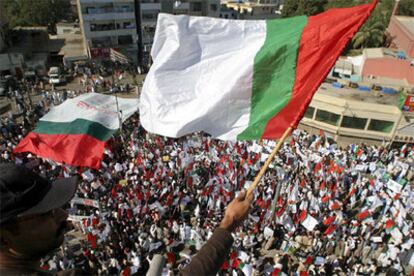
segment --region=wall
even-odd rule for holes
[[[384,58],[367,59],[364,64],[362,71],[362,76],[367,77],[370,75],[389,78],[394,79],[406,79],[409,84],[414,85],[414,66],[411,66],[409,60],[400,60],[400,59],[384,57]]]
[[[388,30],[390,34],[393,38],[393,40],[399,49],[404,50],[407,55],[411,57],[414,57],[414,34],[409,32],[403,25],[396,17],[392,17],[390,21],[390,23],[388,27]]]
[[[14,74],[15,72],[15,68],[23,68],[24,58],[22,54],[16,53],[3,53],[5,54],[0,54],[0,71],[4,71],[9,70]]]

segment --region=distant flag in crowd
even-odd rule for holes
[[[361,212],[356,215],[356,218],[361,221],[362,220],[363,220],[371,215],[369,211],[370,210],[365,210]]]
[[[370,15],[378,1],[374,0],[371,4],[361,5],[349,8],[335,9],[310,17],[303,16],[273,20],[231,20],[203,17],[179,16],[159,14],[152,52],[154,62],[146,78],[141,96],[140,111],[142,125],[147,131],[171,137],[179,137],[193,132],[204,131],[219,139],[228,140],[278,139],[292,123],[295,127],[302,117],[316,90],[324,79],[346,45]]]
[[[324,235],[328,235],[332,234],[335,230],[336,229],[336,225],[334,224],[331,225],[325,230]]]
[[[35,129],[31,132],[15,147],[14,152],[30,152],[44,158],[71,165],[99,168],[107,140],[119,129],[119,118],[116,104],[115,97],[96,93],[88,93],[79,96],[73,99],[69,99],[60,105],[51,109],[47,114],[40,119]],[[119,108],[122,112],[122,120],[125,120],[137,111],[137,100],[118,98],[118,104]]]

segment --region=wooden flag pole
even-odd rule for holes
[[[287,137],[291,132],[293,130],[293,126],[291,125],[284,133],[273,150],[258,174],[255,179],[253,183],[251,184],[247,190],[247,195],[253,192],[259,183],[260,181],[267,169],[274,157],[281,147],[283,143]]]

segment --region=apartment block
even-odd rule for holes
[[[242,2],[232,0],[234,1],[223,1],[221,11],[220,18],[254,20],[264,19],[274,19],[280,17],[281,0],[262,0],[248,1]]]
[[[111,49],[123,52],[132,59],[136,56],[138,35],[137,37],[134,0],[77,0],[77,5],[81,29],[84,40],[85,47],[90,58],[109,58]]]
[[[175,14],[185,14],[199,16],[205,16],[218,17],[220,13],[220,0],[185,0],[181,1],[165,0],[76,0],[77,4],[80,23],[85,46],[90,58],[109,58],[111,53],[111,49],[119,52],[129,57],[131,61],[136,61],[138,46],[138,39],[135,12],[136,5],[135,1],[139,1],[141,19],[142,41],[144,52],[149,53],[152,44],[155,31],[158,14],[161,12]]]

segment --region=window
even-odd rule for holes
[[[151,20],[156,20],[157,18],[157,14],[155,13],[144,13],[142,14],[142,18],[144,21]]]
[[[133,29],[135,28],[135,24],[130,22],[124,22],[123,24],[123,28],[126,29]]]
[[[114,11],[120,13],[133,12],[134,10],[132,5],[123,5],[119,6],[115,6],[114,8]]]
[[[118,39],[118,43],[119,45],[123,45],[132,44],[133,40],[132,42],[132,36],[130,35],[122,35],[124,36],[119,36]]]
[[[215,11],[213,12],[217,11],[217,4],[211,4],[210,6],[210,10]]]
[[[92,45],[93,48],[98,47],[96,48],[106,47],[110,47],[112,46],[112,42],[111,37],[101,37],[97,38],[93,38],[91,41]]]
[[[313,119],[313,115],[314,115],[315,108],[309,106],[305,112],[304,117],[306,118]]]
[[[200,2],[194,2],[196,3],[192,3],[193,5],[193,9],[191,9],[195,12],[201,12],[202,10],[202,3]]]
[[[340,115],[335,114],[324,110],[317,110],[316,115],[316,120],[321,122],[336,126],[337,126],[339,121]]]
[[[358,129],[365,129],[366,123],[367,123],[367,119],[363,118],[359,118],[355,117],[344,116],[342,122],[341,127],[351,128]]]
[[[394,124],[394,122],[379,120],[371,119],[370,123],[368,127],[368,130],[377,131],[382,132],[389,133],[392,131]]]
[[[115,29],[115,25],[113,23],[105,24],[92,24],[94,23],[90,24],[90,29],[92,32],[95,31],[102,31],[113,30]]]

